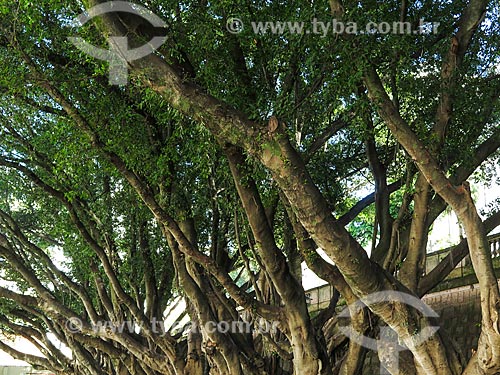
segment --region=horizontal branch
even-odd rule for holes
[[[347,212],[343,215],[338,218],[338,221],[340,225],[344,226],[348,224],[353,220],[366,208],[375,202],[375,192],[369,194],[359,201]],[[400,189],[403,184],[403,179],[399,179],[399,180],[388,185],[388,190],[390,194]]]

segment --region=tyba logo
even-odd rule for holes
[[[166,40],[166,36],[155,36],[147,43],[137,48],[129,49],[128,42],[128,38],[123,36],[110,36],[108,39],[109,46],[108,50],[100,48],[90,44],[81,37],[67,37],[79,49],[92,57],[109,62],[109,83],[113,85],[126,85],[128,82],[128,67],[127,63],[144,57],[152,53],[160,47]],[[110,1],[95,6],[82,13],[73,20],[74,25],[82,26],[92,19],[105,14],[117,12],[128,13],[139,16],[151,23],[151,25],[157,28],[165,28],[167,25],[162,19],[147,9],[139,5],[123,1]]]

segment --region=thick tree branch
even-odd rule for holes
[[[500,294],[496,277],[494,273],[489,246],[483,224],[478,214],[467,185],[458,188],[453,186],[430,153],[402,118],[385,91],[379,77],[374,68],[368,68],[365,73],[365,82],[368,88],[371,99],[377,106],[380,114],[393,134],[416,162],[420,170],[434,190],[451,206],[463,224],[466,232],[472,262],[478,278],[481,292],[481,304],[483,313],[481,343],[478,349],[480,353],[479,365],[485,373],[492,373],[500,369],[500,365],[489,368],[484,364],[491,362],[498,363],[500,358],[500,349],[489,349],[493,348],[500,348],[500,326],[499,320]]]

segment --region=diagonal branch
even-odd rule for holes
[[[450,47],[441,68],[441,92],[436,115],[436,121],[434,125],[434,131],[437,136],[438,144],[443,144],[447,128],[452,116],[453,96],[452,96],[456,86],[456,79],[457,71],[461,65],[465,54],[472,40],[474,34],[484,18],[489,0],[471,0],[461,17],[458,24],[458,32],[452,37]]]
[[[451,248],[449,253],[439,264],[420,280],[418,287],[418,295],[423,296],[442,281],[461,261],[469,252],[466,239],[462,239],[460,243]],[[500,225],[500,212],[497,212],[486,219],[484,222],[485,231],[488,233]]]

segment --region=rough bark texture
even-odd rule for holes
[[[362,345],[338,335],[337,304],[342,297],[351,310],[353,328],[360,334],[379,337],[380,327],[389,326],[410,351],[396,367],[392,347],[379,347],[379,358],[391,374],[488,375],[500,373],[500,297],[486,234],[499,224],[499,213],[482,222],[465,180],[500,148],[500,131],[489,126],[496,118],[494,106],[483,111],[478,121],[463,131],[475,142],[483,129],[490,129],[467,158],[445,151],[453,122],[457,90],[467,52],[485,15],[487,1],[472,0],[464,7],[454,35],[436,36],[436,43],[449,36],[449,43],[439,71],[438,99],[431,127],[423,120],[405,121],[398,64],[404,60],[398,46],[391,50],[389,84],[385,86],[380,55],[373,59],[353,36],[341,35],[338,40],[356,51],[350,62],[355,77],[346,80],[346,94],[326,117],[305,116],[300,110],[311,96],[328,96],[330,87],[343,84],[325,79],[338,73],[335,66],[314,67],[321,72],[312,83],[301,61],[304,56],[291,49],[291,70],[284,76],[268,74],[276,62],[247,61],[245,39],[232,35],[216,40],[229,46],[227,70],[246,94],[231,102],[232,97],[214,94],[203,74],[204,56],[196,67],[177,38],[184,38],[184,31],[170,32],[164,48],[139,60],[128,61],[131,87],[110,87],[101,72],[78,58],[75,70],[92,79],[92,91],[79,90],[77,83],[54,79],[53,71],[71,70],[72,62],[64,48],[44,49],[48,35],[39,36],[40,53],[35,52],[16,26],[2,19],[1,48],[10,47],[24,86],[8,92],[7,116],[1,125],[0,167],[9,173],[5,189],[23,181],[17,196],[6,195],[7,209],[0,209],[0,263],[3,279],[19,283],[15,291],[0,286],[1,307],[0,325],[14,335],[24,336],[37,346],[44,356],[27,355],[0,341],[0,350],[58,374],[111,375],[292,375],[360,374],[366,352]],[[353,308],[357,300],[381,291],[422,296],[440,282],[468,252],[481,289],[482,331],[477,351],[466,367],[441,331],[422,343],[414,336],[435,322],[401,301],[377,301],[361,312]],[[457,214],[467,236],[435,270],[423,277],[429,228],[448,205]],[[102,35],[129,36],[131,45],[139,44],[156,30],[128,13],[108,13],[94,23]],[[302,261],[336,290],[329,307],[311,319],[300,278]],[[192,323],[185,335],[169,329],[158,331],[154,321],[164,322],[164,313],[176,293],[187,302],[184,313]],[[371,257],[354,235],[361,212],[374,204]],[[375,191],[354,205],[339,181],[354,176],[357,184],[365,172]],[[321,177],[316,169],[327,147],[335,147],[342,136],[350,151],[326,169],[339,173]],[[50,246],[66,249],[66,241],[75,270],[64,272],[49,255]],[[29,218],[42,196],[44,213],[60,225],[39,224],[49,233],[40,234]],[[235,324],[248,318],[251,331],[211,329],[216,323]],[[64,356],[48,338],[48,331],[72,350],[73,360]],[[340,19],[346,15],[347,2],[330,1],[331,12]],[[256,37],[250,47],[265,57],[268,46]],[[268,87],[254,87],[254,64]],[[408,19],[411,5],[404,1],[399,11],[401,21]],[[293,114],[281,114],[281,106],[294,97]],[[303,134],[314,125],[323,127],[310,139]],[[64,136],[73,139],[69,151],[58,144]],[[178,17],[192,9],[182,3],[174,12]],[[256,328],[263,321],[274,329],[262,333]],[[195,12],[207,13],[209,3],[201,2]],[[116,330],[129,321],[141,328]],[[488,94],[498,103],[499,89]],[[44,15],[39,22],[60,22]],[[319,256],[319,247],[335,265]],[[390,169],[399,161],[404,172]],[[114,324],[96,330],[101,321]],[[88,8],[101,3],[97,0],[88,0]],[[293,126],[284,122],[280,116],[293,119]],[[357,138],[352,151],[349,137]],[[79,261],[89,266],[83,273]],[[44,120],[55,128],[43,128]],[[79,322],[75,330],[68,322]],[[403,199],[392,198],[399,191]]]

